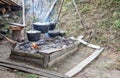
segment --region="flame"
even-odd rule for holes
[[[32,48],[37,49],[39,48],[37,44],[33,42],[32,44]]]

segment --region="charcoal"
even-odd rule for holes
[[[19,48],[21,48],[19,49],[30,53],[38,53],[36,52],[40,53],[37,51],[42,50],[49,49],[54,48],[52,49],[57,48],[55,49],[59,48],[57,49],[62,48],[66,48],[66,47],[71,45],[74,44],[74,40],[73,42],[71,39],[63,37],[57,37],[49,41],[45,39],[42,39],[36,42],[34,42],[38,45],[38,49],[36,49],[32,48],[32,42],[28,42],[24,43],[22,45],[21,44]]]

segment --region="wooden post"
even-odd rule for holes
[[[16,41],[20,42],[24,39],[23,34],[25,33],[22,32],[25,27],[25,26],[20,24],[12,23],[10,27],[12,31],[12,39]]]
[[[23,6],[22,10],[23,16],[22,14],[23,20],[23,25],[25,25],[25,7],[24,0],[22,0],[22,8]]]

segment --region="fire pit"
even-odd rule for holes
[[[14,60],[22,61],[27,62],[31,64],[34,64],[42,67],[46,67],[50,66],[59,61],[68,55],[76,51],[78,47],[78,46],[77,42],[70,39],[70,38],[61,37],[58,37],[50,39],[41,38],[39,41],[35,42],[26,42],[17,44],[11,51],[10,58]]]

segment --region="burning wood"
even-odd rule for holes
[[[37,44],[34,42],[32,44],[32,48],[34,49],[38,49],[39,48]]]

